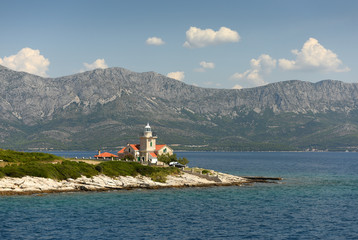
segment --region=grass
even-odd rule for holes
[[[17,164],[9,164],[3,167],[0,167],[0,178],[5,176],[12,177],[20,177],[28,176],[50,178],[60,180],[71,178],[75,179],[81,176],[92,177],[101,174],[111,177],[126,176],[135,176],[140,175],[149,177],[154,181],[161,182],[165,182],[168,175],[177,174],[181,172],[176,168],[166,168],[151,166],[145,166],[135,162],[108,161],[95,165],[83,162],[79,162],[64,160],[61,162],[54,162],[54,160],[63,159],[52,154],[40,153],[34,153],[18,152],[10,150],[0,150],[0,157],[2,160]]]
[[[0,149],[0,159],[6,162],[51,162],[55,160],[59,160],[63,159],[63,158],[56,156],[52,154],[35,152],[21,152],[10,150],[6,150]]]
[[[64,180],[69,178],[73,178],[75,179],[83,175],[87,177],[98,175],[98,171],[94,168],[96,167],[87,163],[67,161],[63,161],[62,163],[48,163],[34,162],[22,163],[18,165],[14,164],[12,165],[8,165],[0,169],[0,177],[8,176],[9,177],[18,177],[20,178],[26,176],[40,177],[49,178],[60,180]]]
[[[141,163],[133,162],[110,161],[101,163],[95,167],[97,170],[105,175],[112,177],[121,176],[135,176],[139,175],[151,177],[153,181],[161,182],[165,182],[168,175],[179,174],[179,169],[175,168],[166,168],[151,166],[146,166],[139,164]]]

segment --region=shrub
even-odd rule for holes
[[[204,169],[203,171],[202,169],[202,174],[206,174],[210,173],[210,171],[206,169]]]
[[[180,163],[184,165],[188,164],[189,162],[185,157],[181,158],[178,158],[176,154],[169,155],[168,153],[166,154],[162,154],[158,156],[158,161],[165,162],[163,163],[169,164],[171,162],[176,162]]]
[[[95,168],[98,172],[102,173],[103,171],[103,170],[102,166],[98,164],[98,166],[97,164]]]
[[[98,174],[98,172],[93,165],[81,162],[80,163],[68,161],[64,161],[61,163],[56,164],[48,163],[41,163],[37,162],[23,163],[19,165],[11,164],[13,165],[8,165],[1,169],[2,174],[0,176],[19,177],[29,176],[49,178],[63,180],[70,178],[77,178],[83,175],[89,177],[91,177]]]
[[[134,156],[131,154],[126,154],[123,158],[123,160],[129,160],[133,161],[134,160]]]
[[[151,179],[154,181],[164,183],[166,182],[167,178],[166,178],[168,174],[167,174],[163,172],[155,172],[151,174]]]
[[[36,161],[25,162],[18,164],[10,164],[0,168],[0,178],[5,176],[14,177],[20,177],[29,176],[49,178],[60,180],[71,178],[75,179],[81,176],[91,177],[99,174],[100,173],[111,177],[124,176],[136,176],[139,174],[150,177],[153,181],[164,182],[166,181],[166,177],[171,174],[176,174],[180,173],[180,170],[176,168],[164,168],[152,166],[145,166],[135,162],[131,162],[111,161],[103,162],[95,166],[93,165],[82,162],[78,162],[65,160],[61,163],[56,164]]]
[[[189,162],[187,158],[183,157],[184,158],[180,158],[179,157],[178,162],[184,165],[187,165]]]
[[[1,159],[7,162],[31,162],[38,161],[47,162],[51,162],[58,159],[63,159],[63,158],[56,156],[52,154],[36,152],[21,152],[10,150],[6,150],[0,149],[0,159]]]
[[[176,168],[164,168],[152,166],[146,166],[139,164],[141,163],[133,162],[110,161],[108,162],[103,162],[96,166],[101,166],[104,174],[111,177],[124,176],[135,176],[139,175],[151,177],[152,181],[165,182],[166,180],[166,176],[172,174],[176,174],[180,173],[180,170]]]
[[[103,162],[98,165],[102,168],[102,172],[103,174],[111,177],[122,176],[135,176],[139,173],[136,171],[137,165],[142,166],[141,164],[134,162],[129,162],[113,161],[109,161],[107,162]]]
[[[64,161],[60,164],[53,164],[58,172],[60,174],[59,175],[57,179],[65,180],[63,179],[73,178],[75,179],[83,175],[83,176],[90,177],[97,175],[98,175],[98,171],[96,170],[94,165],[88,164],[83,162],[65,161]]]

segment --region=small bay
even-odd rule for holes
[[[254,176],[281,177],[285,179],[278,184],[266,183],[240,186],[149,190],[139,190],[103,192],[52,194],[25,196],[0,196],[0,239],[358,239],[358,153],[347,153],[259,152],[179,152],[177,156],[189,158],[191,166],[197,166],[242,176]],[[79,158],[93,156],[95,152],[52,152],[60,156]]]

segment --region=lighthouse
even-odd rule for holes
[[[153,134],[150,126],[148,122],[144,129],[143,135],[140,138],[140,160],[145,162],[149,160],[149,155],[150,153],[154,153],[156,150],[156,142],[157,136],[154,136]]]
[[[151,127],[148,122],[144,128],[144,132],[140,136],[140,144],[127,144],[127,146],[118,151],[118,157],[123,160],[127,160],[125,157],[132,154],[134,161],[140,162],[144,164],[157,164],[159,155],[166,154],[173,155],[173,150],[168,145],[164,144],[157,144],[157,135],[151,131]]]

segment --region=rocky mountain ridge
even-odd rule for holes
[[[332,114],[338,119],[347,116],[344,129],[352,129],[346,133],[351,136],[357,129],[355,122],[350,120],[358,109],[358,84],[329,80],[314,83],[295,80],[275,83],[260,87],[239,90],[231,89],[214,89],[195,87],[153,72],[137,73],[121,68],[100,69],[58,78],[44,78],[26,73],[13,71],[0,65],[0,140],[5,146],[25,148],[30,147],[41,147],[70,148],[74,146],[82,148],[101,146],[115,147],[129,140],[135,140],[144,123],[149,121],[157,125],[158,132],[162,132],[163,140],[180,145],[193,142],[198,145],[211,146],[229,137],[239,144],[269,144],[273,132],[282,136],[288,127],[280,121],[280,116],[291,115],[289,127],[297,132],[298,136],[289,136],[289,145],[297,145],[290,140],[300,138],[299,129],[309,123],[313,125]],[[330,131],[339,124],[328,117]],[[101,133],[115,133],[117,136],[95,137]],[[327,127],[325,123],[316,129],[320,133]],[[117,143],[109,144],[110,140]],[[275,144],[280,144],[278,138]],[[271,123],[275,119],[278,123]],[[80,140],[83,136],[87,140]]]

